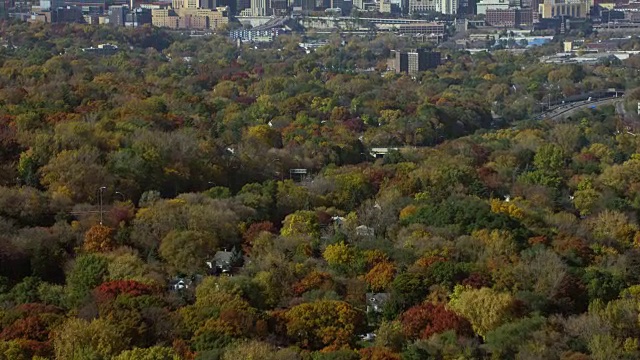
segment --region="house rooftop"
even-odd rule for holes
[[[382,304],[390,299],[390,294],[388,293],[366,293],[367,303],[370,304],[378,304],[378,305]]]

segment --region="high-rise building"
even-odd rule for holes
[[[476,0],[460,0],[458,4],[458,14],[467,15],[472,15],[476,14]]]
[[[211,8],[210,0],[172,0],[172,5],[173,9],[207,9]]]
[[[251,11],[253,16],[268,16],[272,15],[272,13],[270,7],[270,0],[251,0]]]
[[[192,29],[209,29],[210,27],[209,17],[205,16],[191,15],[190,14],[183,16],[179,17],[178,26],[179,28]]]
[[[125,21],[124,26],[131,27],[137,27],[142,26],[146,24],[152,24],[152,17],[150,9],[142,8],[135,8],[131,11],[127,11],[125,17]]]
[[[423,13],[434,12],[438,11],[440,0],[409,0],[409,13]],[[354,4],[355,7],[355,1]]]
[[[182,2],[179,0],[174,0],[174,4],[181,7],[175,8],[168,8],[152,9],[151,14],[151,21],[154,26],[161,27],[176,28],[199,29],[216,29],[223,25],[228,24],[228,7],[222,7],[214,9],[206,8],[194,8],[188,6],[193,6],[193,2]],[[143,23],[141,18],[135,18],[139,25]],[[136,17],[140,16],[144,17],[145,14],[136,14]]]
[[[391,1],[389,0],[379,0],[378,5],[378,11],[381,13],[391,13]]]
[[[301,6],[303,10],[309,10],[311,11],[317,9],[317,1],[315,0],[301,0]]]
[[[242,10],[249,9],[251,6],[251,1],[249,0],[235,0],[235,4],[236,2],[234,14],[239,14]],[[230,0],[230,1],[234,1],[234,0]]]
[[[52,9],[56,9],[60,7],[64,7],[64,1],[62,0],[39,0],[39,5],[40,11],[48,11]]]
[[[516,27],[526,25],[532,25],[533,21],[531,9],[520,9],[513,8],[509,9],[488,9],[486,12],[485,20],[488,25],[499,27]]]
[[[420,72],[435,68],[441,64],[441,54],[437,52],[421,50],[417,50],[406,52],[395,51],[395,58],[393,63],[394,69],[396,73],[405,73],[414,76]]]
[[[274,14],[281,14],[286,15],[287,11],[289,7],[289,0],[269,0],[270,2],[269,7],[271,10],[273,15]]]
[[[332,4],[331,8],[340,8],[342,12],[343,15],[348,15],[351,13],[353,6],[353,2],[350,0],[331,0]]]
[[[179,17],[173,9],[163,8],[165,9],[152,9],[152,24],[157,27],[165,27],[170,28],[177,29],[179,24]]]
[[[551,18],[562,17],[585,18],[589,15],[589,0],[544,0],[544,3],[539,5],[541,17],[546,19]]]
[[[401,73],[405,72],[404,73],[408,72],[408,56],[406,52],[395,51],[395,54],[394,69],[397,74]]]
[[[111,6],[109,9],[109,24],[113,26],[120,27],[125,25],[126,17],[127,12],[128,14],[128,9],[124,6]]]
[[[458,0],[409,0],[409,13],[417,13],[440,12],[446,14],[456,14],[458,10]]]
[[[458,6],[458,0],[440,0],[438,12],[445,14],[453,15],[457,14]]]
[[[7,19],[9,15],[9,10],[11,6],[11,1],[9,0],[0,0],[0,19]]]

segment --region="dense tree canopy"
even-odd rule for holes
[[[521,53],[502,51],[474,54],[442,48],[444,64],[413,78],[383,71],[391,50],[420,45],[409,39],[385,35],[366,37],[328,35],[328,45],[308,53],[298,47],[299,35],[279,36],[271,46],[237,46],[222,36],[191,37],[148,27],[118,29],[104,26],[1,23],[0,72],[0,360],[9,359],[268,359],[633,359],[639,357],[640,261],[640,138],[635,137],[636,115],[616,113],[614,106],[576,111],[564,120],[530,120],[552,88],[560,98],[613,87],[628,89],[620,104],[630,110],[640,98],[636,55],[621,64],[563,65],[540,63],[537,56],[560,47],[559,41]],[[114,55],[87,53],[80,49],[109,41],[121,49]],[[369,152],[376,147],[394,147],[379,160]]]

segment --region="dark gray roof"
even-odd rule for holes
[[[388,293],[366,293],[366,300],[368,305],[381,305],[383,304],[390,299],[390,294]]]
[[[232,260],[233,254],[233,252],[229,251],[217,251],[213,258],[213,261],[218,265],[226,264],[230,264]]]

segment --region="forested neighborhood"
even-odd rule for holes
[[[385,70],[392,51],[415,45],[402,38],[384,35],[346,38],[331,34],[327,45],[308,52],[300,48],[298,35],[279,36],[269,48],[238,44],[223,36],[195,37],[149,27],[127,28],[33,23],[1,22],[0,73],[0,360],[47,359],[143,360],[170,359],[376,360],[461,359],[640,359],[640,160],[636,110],[640,95],[640,57],[594,64],[544,64],[538,58],[561,51],[561,41],[520,52],[499,51],[474,53],[442,49],[442,65],[413,77]],[[545,103],[605,89],[626,90],[616,103],[578,110],[564,118],[544,118]],[[118,45],[110,54],[81,51],[105,43]],[[630,39],[625,48],[640,49],[640,39]]]

